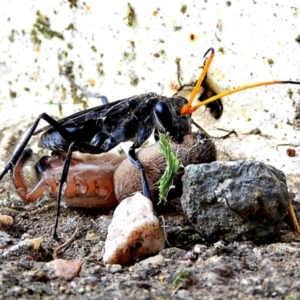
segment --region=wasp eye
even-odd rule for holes
[[[163,129],[167,131],[172,128],[173,122],[173,120],[171,112],[169,108],[166,103],[162,102],[158,102],[155,106],[154,111],[155,116],[157,121],[160,126]]]

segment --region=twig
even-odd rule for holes
[[[60,251],[65,248],[69,246],[75,239],[78,232],[80,228],[79,224],[78,223],[74,232],[70,238],[64,243],[59,246],[55,249],[54,248],[53,254],[53,258],[56,259],[57,259],[57,256]]]

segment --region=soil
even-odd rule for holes
[[[162,212],[164,224],[170,234],[168,243],[173,243],[152,259],[152,264],[142,260],[127,266],[113,265],[107,266],[103,264],[101,253],[113,212],[108,212],[62,207],[58,230],[59,241],[53,240],[53,229],[56,212],[56,202],[48,196],[34,204],[26,204],[11,193],[1,204],[0,214],[13,216],[14,224],[6,227],[0,233],[0,288],[1,292],[0,299],[171,299],[266,299],[270,298],[289,299],[300,299],[300,239],[290,231],[287,223],[282,222],[281,238],[273,243],[259,245],[249,241],[237,241],[227,244],[221,241],[214,244],[208,244],[188,226],[188,222],[180,211]],[[72,244],[58,253],[58,258],[82,261],[82,267],[79,276],[69,280],[51,274],[45,264],[53,259],[53,251],[73,234],[78,223],[81,227]],[[27,248],[2,254],[25,238],[34,238],[43,236],[42,246],[37,250]],[[300,206],[296,205],[295,209],[299,219]],[[174,233],[183,228],[180,235]]]

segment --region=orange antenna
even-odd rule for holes
[[[265,86],[275,84],[296,84],[300,85],[300,82],[292,81],[280,81],[280,80],[261,82],[257,83],[249,84],[233,89],[225,91],[206,100],[197,104],[198,105],[192,106],[192,103],[195,96],[199,91],[201,85],[205,76],[206,75],[214,54],[214,52],[213,48],[211,48],[206,52],[205,56],[210,51],[211,51],[211,55],[210,56],[205,63],[204,69],[200,75],[196,85],[192,92],[192,93],[189,100],[187,104],[183,106],[181,110],[181,114],[191,114],[197,110],[199,108],[204,105],[208,104],[228,95],[244,90],[261,86]]]
[[[211,63],[214,56],[214,50],[213,48],[209,48],[204,55],[204,59],[208,53],[211,52],[209,57],[208,58],[205,62],[203,70],[200,75],[195,87],[194,88],[190,96],[188,103],[182,107],[181,112],[181,114],[191,114],[191,112],[189,112],[192,107],[192,103],[197,93],[199,92],[200,88],[201,85],[207,73]]]

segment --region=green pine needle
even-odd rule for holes
[[[173,180],[180,167],[183,167],[181,163],[174,154],[169,143],[164,135],[160,133],[159,136],[159,153],[163,155],[165,157],[166,161],[166,169],[163,175],[158,182],[159,186],[159,200],[158,204],[162,203],[163,201],[166,202],[166,198],[169,191],[173,183]]]

